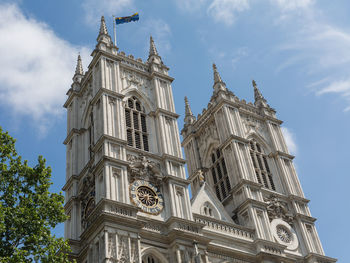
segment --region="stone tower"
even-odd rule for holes
[[[164,64],[151,37],[148,58],[145,62],[119,51],[112,41],[102,16],[97,42],[87,72],[83,71],[82,61],[79,55],[71,89],[67,91],[68,98],[64,106],[67,110],[67,136],[64,142],[67,148],[66,183],[63,189],[66,193],[65,210],[69,218],[65,224],[65,236],[69,241],[72,248],[71,258],[83,263],[104,263],[121,262],[146,263],[273,262],[334,262],[335,260],[325,257],[314,226],[315,219],[311,217],[292,164],[293,157],[288,154],[279,126],[281,122],[276,119],[274,110],[268,106],[255,84],[255,105],[238,100],[226,87],[214,66],[214,93],[206,111],[197,119],[193,115],[187,99],[183,143],[188,161],[189,175],[187,180],[183,160],[171,85],[173,78],[168,75],[169,68]],[[191,183],[192,196],[191,201],[188,188]]]
[[[188,257],[186,244],[193,250],[192,232],[198,227],[192,216],[189,194],[184,165],[177,122],[178,116],[175,112],[171,84],[173,80],[168,74],[169,68],[163,63],[151,36],[148,60],[144,62],[122,52],[113,44],[102,16],[96,48],[92,53],[92,59],[87,70],[84,74],[80,55],[72,85],[68,92],[68,98],[64,106],[67,108],[67,137],[64,142],[67,147],[67,159],[66,182],[64,189],[66,193],[66,212],[70,217],[65,226],[65,237],[69,239],[73,249],[72,257],[79,262],[141,262],[141,257],[146,262],[158,262],[171,261],[173,256]],[[184,237],[178,239],[179,232]]]
[[[254,96],[255,100],[254,104],[238,99],[232,92],[228,90],[219,73],[215,64],[213,64],[214,81],[213,94],[207,107],[197,118],[192,113],[187,98],[185,98],[185,123],[182,131],[183,139],[182,145],[185,150],[192,193],[192,210],[195,221],[207,224],[203,231],[212,240],[208,246],[220,244],[221,248],[217,248],[210,262],[223,262],[217,259],[222,255],[226,255],[227,262],[238,262],[234,258],[239,255],[247,262],[335,262],[336,260],[325,256],[314,223],[316,219],[311,216],[308,206],[309,200],[305,198],[293,165],[293,157],[288,151],[280,126],[283,122],[276,118],[276,111],[270,107],[253,80]],[[231,230],[231,226],[220,222],[213,223],[214,219],[220,219],[219,210],[213,202],[207,201],[203,194],[204,189],[212,193],[233,221],[229,223],[245,227],[245,231],[254,230],[250,235],[244,235],[239,231]],[[227,241],[226,235],[230,236]]]

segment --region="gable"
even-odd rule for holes
[[[224,207],[218,199],[215,194],[210,187],[205,181],[197,193],[197,195],[192,198],[191,201],[191,205],[192,213],[203,215],[210,217],[216,218],[216,219],[224,221],[233,223],[232,219],[226,211]]]

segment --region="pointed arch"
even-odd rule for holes
[[[90,115],[92,111],[92,105],[88,105],[86,106],[81,119],[82,123],[81,121],[81,127],[87,128],[90,124]]]
[[[217,149],[220,144],[220,142],[218,140],[210,138],[208,138],[209,142],[208,141],[208,146],[205,152],[205,156],[203,156],[203,159],[205,167],[210,167],[211,165],[211,155],[214,150]]]
[[[272,152],[268,146],[265,141],[260,138],[256,136],[251,136],[249,144],[249,150],[255,173],[257,181],[265,187],[272,190],[276,190],[276,189],[269,163],[271,162],[270,158],[267,153]],[[268,149],[268,151],[265,150]]]
[[[212,147],[210,151],[208,151],[209,156],[207,161],[209,165],[208,165],[210,177],[209,181],[211,184],[217,197],[221,202],[227,198],[230,194],[232,188],[231,187],[232,182],[230,181],[229,174],[227,168],[225,159],[223,153],[221,149]]]
[[[255,132],[251,132],[247,137],[247,138],[249,141],[254,140],[258,142],[263,148],[264,149],[264,153],[268,155],[268,154],[272,152],[272,150],[271,148],[264,138],[259,134]]]
[[[137,148],[145,151],[149,151],[149,126],[147,123],[147,118],[146,111],[140,99],[135,96],[127,98],[125,105],[125,117],[127,138],[127,142],[129,146]],[[147,127],[148,126],[148,130]]]
[[[129,87],[124,91],[125,99],[124,97],[124,102],[126,102],[128,98],[134,96],[144,105],[146,113],[148,114],[150,112],[154,109],[155,105],[151,102],[146,94],[138,89],[132,86],[130,87]]]
[[[142,263],[168,263],[168,261],[164,255],[157,249],[153,247],[149,247],[141,251],[141,253]],[[153,257],[154,261],[155,262],[151,262],[143,261],[147,259],[147,257]]]

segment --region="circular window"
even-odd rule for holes
[[[292,239],[292,235],[289,230],[282,225],[278,225],[276,228],[276,231],[278,236],[280,240],[286,243],[291,243]]]
[[[288,251],[289,250],[293,250],[297,249],[299,244],[298,241],[297,236],[293,228],[286,222],[281,219],[275,219],[271,221],[271,231],[276,241],[281,244],[287,246]]]

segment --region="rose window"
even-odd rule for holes
[[[277,225],[276,231],[277,229],[277,234],[280,240],[286,243],[291,243],[292,239],[292,235],[288,229],[281,225],[279,225],[278,227]]]
[[[140,186],[137,191],[137,196],[140,202],[145,205],[149,207],[156,205],[158,202],[157,194],[154,191],[148,187],[144,186]]]

